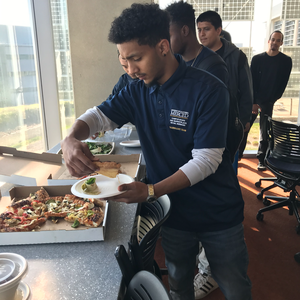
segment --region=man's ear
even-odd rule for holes
[[[222,31],[222,27],[218,27],[220,28],[216,28],[218,29],[216,30],[219,36],[220,36],[220,35]]]
[[[170,44],[168,40],[166,39],[162,39],[158,44],[158,49],[162,56],[166,56],[170,50]]]
[[[184,37],[188,36],[188,35],[190,31],[189,27],[186,25],[185,25],[181,28],[181,32]]]

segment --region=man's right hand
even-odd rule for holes
[[[63,154],[64,160],[69,171],[72,176],[80,177],[94,172],[98,169],[96,165],[93,164],[93,161],[99,160],[93,156],[90,151],[87,144],[82,142],[71,136],[67,136],[61,143],[61,146]]]

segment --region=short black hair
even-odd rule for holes
[[[222,20],[220,16],[217,12],[209,10],[210,11],[203,12],[202,15],[201,13],[197,19],[197,23],[200,22],[209,22],[213,25],[215,29],[218,29],[220,26],[222,29]]]
[[[154,48],[161,39],[166,39],[170,42],[169,24],[170,20],[169,15],[166,11],[160,9],[158,4],[141,4],[133,3],[130,8],[124,9],[120,16],[118,17],[112,22],[108,38],[109,41],[115,44],[120,44],[134,40],[136,40],[139,45],[147,45]]]
[[[269,38],[270,41],[272,36],[274,33],[279,33],[283,36],[282,37],[281,41],[283,42],[284,37],[283,33],[279,30],[276,30],[272,32]]]
[[[166,11],[170,14],[170,20],[171,22],[176,24],[182,28],[185,24],[186,25],[192,30],[196,33],[195,26],[195,11],[192,5],[188,3],[181,1],[171,4],[166,7]]]

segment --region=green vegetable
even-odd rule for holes
[[[72,223],[71,227],[76,228],[80,225],[79,221],[77,220],[75,220],[73,224]]]
[[[50,199],[46,201],[46,204],[55,203],[55,200],[54,199]]]
[[[94,177],[92,177],[88,179],[84,182],[87,184],[91,184],[95,183],[96,178]]]
[[[87,217],[89,217],[95,214],[94,213],[92,210],[88,210],[87,213]]]
[[[86,142],[92,154],[106,154],[110,152],[112,148],[112,145],[110,144],[99,144],[90,142]]]

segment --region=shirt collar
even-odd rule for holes
[[[185,73],[187,67],[185,62],[180,55],[176,54],[175,53],[175,57],[179,63],[178,67],[177,68],[170,78],[161,86],[157,85],[152,86],[150,89],[150,94],[152,94],[155,90],[159,89],[158,88],[165,93],[170,94],[172,94],[177,87],[180,83]]]

